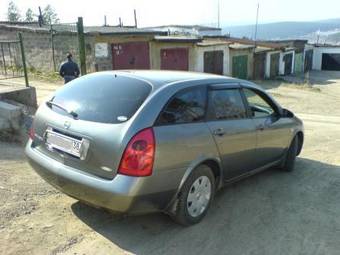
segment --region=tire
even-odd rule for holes
[[[178,196],[178,200],[175,212],[172,216],[173,220],[180,224],[185,226],[189,226],[198,223],[203,219],[207,212],[213,200],[215,192],[215,178],[211,170],[208,166],[204,165],[200,165],[191,173],[181,189],[181,190]]]
[[[292,172],[294,169],[295,161],[298,150],[298,138],[299,137],[295,136],[291,143],[289,148],[287,152],[283,163],[281,169],[284,171],[288,172]]]

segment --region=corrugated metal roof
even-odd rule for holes
[[[246,49],[251,49],[255,47],[254,45],[243,44],[237,43],[233,43],[229,45],[229,48],[234,49],[241,49],[239,50]]]
[[[202,38],[201,37],[187,36],[156,36],[155,35],[154,40],[164,42],[188,42],[192,43],[201,42],[202,40]]]
[[[210,46],[225,45],[226,45],[226,46],[232,43],[230,42],[229,42],[222,40],[203,40],[203,41],[196,44],[199,46],[205,47]]]
[[[164,25],[162,26],[146,27],[146,29],[161,29],[173,27],[177,28],[186,29],[194,29],[198,31],[212,31],[212,30],[216,31],[220,31],[223,29],[214,27],[199,25]]]

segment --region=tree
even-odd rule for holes
[[[59,23],[59,19],[57,14],[52,6],[48,4],[44,9],[43,12],[43,20],[44,24],[48,24]]]
[[[31,8],[28,8],[25,15],[26,16],[25,19],[26,22],[33,22],[34,20],[34,14]]]
[[[8,21],[12,22],[16,22],[19,21],[21,16],[18,8],[13,1],[10,1],[8,7],[7,15]]]

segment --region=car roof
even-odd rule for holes
[[[121,74],[124,75],[132,77],[130,78],[135,78],[144,80],[150,83],[156,87],[161,87],[168,84],[172,83],[188,81],[193,80],[221,80],[221,82],[224,82],[236,80],[236,79],[229,77],[212,74],[202,73],[197,72],[179,71],[155,70],[120,70],[118,71],[111,71],[117,75]]]
[[[97,72],[96,75],[106,74],[111,74],[116,76],[120,75],[144,81],[148,83],[153,87],[153,91],[157,90],[162,87],[165,86],[181,82],[192,81],[207,80],[207,82],[216,84],[223,83],[227,86],[228,83],[233,83],[231,84],[240,83],[248,87],[254,87],[252,88],[262,89],[259,86],[251,82],[227,76],[205,73],[196,72],[180,71],[158,70],[115,70],[111,71]]]

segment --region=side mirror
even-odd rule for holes
[[[282,109],[282,112],[281,117],[292,118],[294,117],[294,113],[287,109]]]

